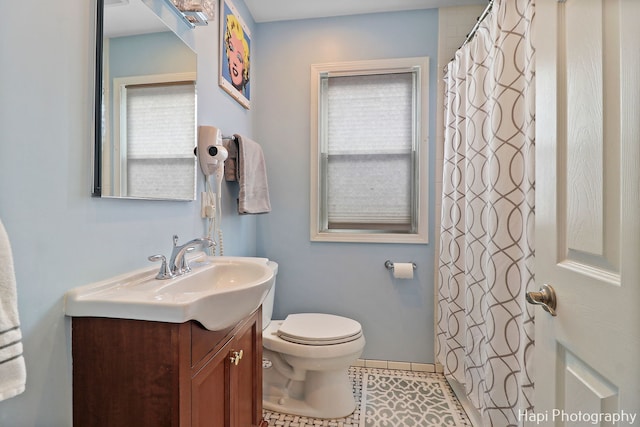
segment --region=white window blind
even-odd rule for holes
[[[195,137],[195,86],[193,82],[178,82],[143,85],[126,85],[125,90],[126,94],[123,98],[126,104],[126,134],[123,142],[126,146],[126,176],[127,194],[132,197],[167,197],[167,191],[171,192],[170,196],[177,198],[188,198],[192,196],[195,181],[194,168],[195,158],[193,152]],[[168,174],[168,164],[172,165],[172,173]]]
[[[311,64],[310,140],[311,144],[310,181],[310,237],[312,241],[338,242],[409,243],[423,244],[428,242],[428,109],[429,61],[428,57],[415,57],[316,64]]]
[[[415,74],[411,72],[398,73],[340,76],[333,77],[326,75],[322,77],[322,120],[326,126],[322,139],[321,154],[325,171],[324,191],[326,197],[325,216],[326,226],[330,229],[361,229],[398,232],[413,232],[415,228],[414,178],[415,98]]]

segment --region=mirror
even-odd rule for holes
[[[196,119],[196,54],[160,17],[152,0],[98,0],[96,30],[96,79],[93,182],[93,195],[100,197],[171,200],[194,200],[196,193],[196,160],[194,153],[197,132]]]

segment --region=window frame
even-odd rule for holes
[[[113,166],[109,168],[104,168],[102,181],[105,188],[112,187],[113,194],[119,197],[128,193],[127,186],[127,165],[128,159],[127,155],[126,120],[126,90],[127,86],[186,84],[193,84],[194,90],[194,107],[197,115],[197,72],[178,72],[174,73],[118,77],[113,79],[113,146],[109,142],[109,138],[103,138],[103,151],[112,152],[112,156],[103,156],[103,158],[113,157]],[[197,120],[193,132],[195,141],[197,133]],[[195,200],[195,188],[193,198],[177,199],[180,200]],[[194,181],[196,170],[194,166]],[[114,172],[110,175],[110,169]]]
[[[310,122],[310,240],[320,242],[410,243],[418,244],[428,243],[428,173],[429,123],[428,119],[429,79],[429,57],[424,57],[403,58],[311,64]],[[401,233],[385,230],[329,229],[326,216],[326,194],[322,193],[325,187],[321,184],[325,178],[323,166],[321,132],[322,115],[320,104],[322,100],[321,91],[323,78],[327,77],[399,73],[415,72],[417,85],[414,116],[419,122],[415,124],[413,143],[414,156],[413,168],[414,186],[412,220],[415,224],[414,231]]]

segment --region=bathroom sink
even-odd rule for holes
[[[275,280],[273,270],[267,266],[267,258],[241,257],[215,257],[203,255],[191,262],[192,272],[173,279],[159,280],[155,278],[158,270],[157,265],[70,290],[65,295],[65,314],[74,317],[107,317],[178,323],[195,320],[211,331],[222,330],[234,325],[254,311],[259,307]]]

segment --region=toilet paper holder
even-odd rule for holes
[[[389,270],[393,270],[394,268],[394,263],[391,261],[390,260],[386,260],[384,264],[385,267]],[[416,270],[417,268],[417,266],[415,262],[411,262],[413,269]]]

